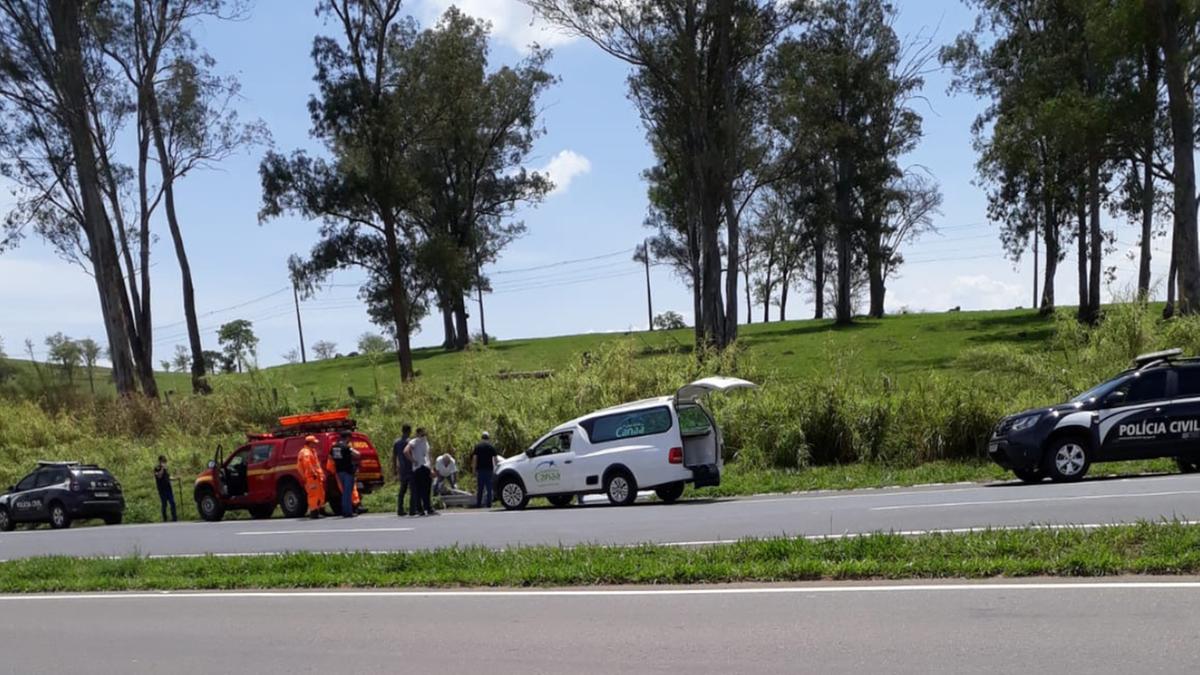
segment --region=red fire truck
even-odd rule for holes
[[[207,521],[220,521],[228,510],[247,510],[254,519],[270,518],[278,506],[285,517],[294,518],[306,515],[307,500],[297,468],[297,457],[307,435],[318,438],[318,459],[323,467],[341,431],[351,431],[351,446],[361,454],[357,476],[359,493],[368,493],[382,486],[384,479],[378,454],[366,435],[357,431],[348,409],[279,418],[278,426],[269,433],[248,434],[246,443],[225,457],[220,446],[206,470],[195,481],[194,496],[200,516]],[[338,487],[334,476],[328,476],[326,488],[327,501],[336,510],[340,504]]]

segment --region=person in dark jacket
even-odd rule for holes
[[[482,508],[486,505],[489,509],[494,499],[494,492],[495,468],[498,461],[499,453],[490,441],[490,436],[489,432],[483,432],[481,440],[473,449],[473,455],[477,486],[475,508]]]
[[[406,424],[402,427],[401,437],[393,444],[393,460],[395,472],[399,481],[399,487],[397,505],[397,516],[406,516],[406,510],[404,505],[405,495],[409,493],[413,477],[413,470],[411,462],[404,455],[404,450],[410,440],[412,429],[410,425]]]
[[[355,475],[357,470],[358,452],[351,447],[351,434],[347,431],[342,431],[339,440],[331,449],[330,458],[334,464],[337,476],[337,480],[341,493],[342,517],[349,518],[356,516],[353,500],[353,493],[356,487],[355,482]]]
[[[171,519],[174,523],[178,521],[175,499],[166,457],[161,454],[158,458],[158,464],[154,469],[154,475],[158,494],[160,498],[161,512],[163,522],[167,522],[167,508],[170,507]]]

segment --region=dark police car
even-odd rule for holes
[[[125,504],[120,483],[106,470],[94,465],[86,465],[75,462],[39,462],[37,469],[0,495],[0,531],[11,531],[19,523],[34,523],[47,522],[55,529],[67,528],[76,519],[100,518],[107,524],[117,524],[122,521]]]
[[[1139,356],[1132,368],[1061,405],[1023,412],[1003,419],[994,431],[987,448],[990,458],[1025,482],[1038,482],[1047,477],[1055,481],[1076,481],[1085,476],[1092,462],[1174,457],[1182,471],[1190,473],[1200,469],[1200,358],[1181,358],[1181,350],[1176,349]]]

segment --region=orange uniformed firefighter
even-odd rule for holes
[[[325,501],[325,473],[322,469],[317,454],[318,441],[316,437],[311,435],[305,438],[305,443],[299,453],[297,461],[297,469],[303,481],[308,501],[308,512],[310,518],[318,518]]]
[[[351,494],[352,505],[356,513],[359,512],[360,508],[361,500],[356,481]],[[337,472],[332,452],[326,461],[325,468],[326,473],[331,476],[336,476]]]

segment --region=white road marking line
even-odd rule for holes
[[[895,505],[876,507],[872,507],[870,511],[885,511],[976,506],[1070,501],[1137,498],[1189,495],[1200,494],[1196,489],[1187,491],[1170,491],[1146,493],[1104,494],[1102,495],[1083,495],[1052,497],[978,501],[948,502],[925,504]]]
[[[387,532],[402,532],[413,531],[414,528],[360,528],[338,529],[329,529],[290,530],[264,531],[245,531],[235,533],[240,536],[271,535],[317,534],[337,534],[360,533]]]
[[[1078,591],[1117,590],[1200,590],[1200,581],[1154,581],[1098,582],[1079,581],[1038,583],[1022,582],[1008,583],[1000,582],[925,584],[831,586],[661,588],[627,589],[594,589],[436,590],[280,591],[152,592],[40,595],[0,595],[0,602],[127,600],[218,599],[333,599],[356,598],[414,599],[431,598],[479,598],[508,599],[516,597],[584,597],[782,595],[857,593],[913,593],[1037,591],[1057,590]]]

